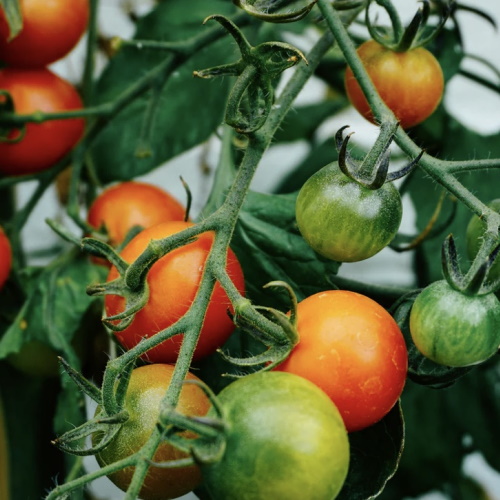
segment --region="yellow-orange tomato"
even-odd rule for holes
[[[387,48],[373,40],[367,40],[357,50],[358,54],[366,69],[381,98],[393,112],[399,121],[402,128],[406,129],[421,123],[433,113],[441,100],[444,87],[443,73],[439,63],[436,59],[427,49],[420,47],[403,52],[397,52]],[[353,106],[366,118],[374,124],[374,118],[370,107],[349,66],[345,74],[345,86],[348,97]]]
[[[206,232],[198,236],[196,241],[174,250],[158,260],[151,268],[147,277],[149,288],[149,298],[147,304],[138,312],[130,325],[122,331],[115,332],[117,339],[127,350],[133,347],[144,337],[149,337],[173,324],[187,312],[193,302],[199,287],[205,263],[214,239],[213,232]],[[220,285],[216,283],[209,304],[200,336],[194,355],[194,359],[200,359],[212,353],[226,341],[234,329],[234,324],[227,314],[231,304],[226,294]],[[142,231],[127,244],[121,253],[121,257],[128,263],[132,263],[145,249],[150,241],[165,238],[188,228],[193,223],[181,221],[173,221],[157,225]],[[159,363],[176,362],[183,335],[176,335],[150,350],[144,356],[147,361]],[[236,286],[243,294],[244,280],[242,269],[234,253],[228,249],[226,270]],[[108,317],[124,311],[125,301],[123,297],[116,295],[107,295],[105,299],[105,307]],[[119,276],[116,268],[112,267],[108,276],[108,282]]]
[[[289,356],[277,369],[299,375],[313,382],[328,394],[339,410],[349,432],[366,428],[383,418],[396,403],[404,387],[407,372],[408,356],[404,338],[396,322],[384,308],[368,297],[351,291],[336,290],[317,293],[300,302],[297,309],[299,341]]]
[[[0,226],[0,289],[4,286],[5,282],[6,282],[10,272],[12,263],[12,253],[9,239],[8,238]]]
[[[125,398],[124,409],[128,411],[129,417],[110,443],[95,456],[101,467],[127,457],[139,450],[146,442],[155,428],[158,420],[160,402],[164,397],[173,375],[174,367],[166,364],[154,364],[140,367],[133,370]],[[140,492],[140,498],[144,500],[160,500],[179,497],[191,491],[201,483],[201,473],[199,467],[195,465],[178,468],[166,468],[150,467]],[[179,413],[190,416],[205,416],[210,407],[210,402],[201,388],[192,384],[184,384],[176,409]],[[163,462],[185,458],[189,455],[177,449],[164,441],[158,448],[153,458],[156,462]],[[136,468],[128,467],[108,476],[114,484],[126,492]],[[96,433],[92,438],[95,445],[99,442],[100,435]],[[195,375],[188,373],[187,380],[199,380]],[[184,432],[183,437],[195,437],[192,433]],[[101,410],[98,406],[96,414]]]
[[[119,183],[106,189],[94,200],[89,209],[87,220],[89,224],[97,229],[104,226],[109,237],[111,246],[119,245],[125,238],[130,229],[135,226],[146,228],[168,221],[182,221],[185,216],[185,208],[169,193],[154,185],[142,182],[133,181]]]
[[[25,136],[18,142],[14,143],[0,142],[0,173],[7,175],[18,175],[31,174],[48,169],[72,149],[84,134],[84,119],[76,118],[67,119],[49,120],[42,123],[27,123]],[[13,100],[16,114],[29,114],[39,111],[49,113],[62,112],[81,109],[83,105],[80,96],[74,87],[68,82],[47,69],[24,69],[4,68],[0,73],[0,90],[8,90]],[[19,137],[19,131],[13,131],[10,135],[11,140]]]
[[[81,38],[87,27],[89,15],[89,0],[34,0],[20,0],[20,6],[23,19],[23,28],[14,38],[10,39],[10,31],[3,11],[0,7],[0,59],[9,65],[15,67],[41,68],[63,57],[69,53]]]

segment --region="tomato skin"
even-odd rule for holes
[[[473,260],[477,254],[481,245],[483,235],[487,228],[486,223],[476,215],[471,217],[471,218],[466,231],[466,240],[468,257]],[[490,281],[494,281],[500,277],[500,258],[497,257],[488,272],[488,278]],[[488,207],[500,213],[500,199],[496,199],[488,203]]]
[[[0,290],[2,289],[9,276],[12,265],[12,252],[10,242],[8,238],[0,225]]]
[[[440,64],[432,54],[427,49],[420,47],[403,52],[396,52],[385,47],[373,40],[368,40],[358,47],[357,52],[381,98],[393,112],[399,121],[402,128],[406,129],[414,126],[424,121],[434,112],[441,100],[444,88],[444,78]],[[348,98],[357,110],[370,122],[375,123],[370,107],[349,66],[346,70],[344,82]]]
[[[149,337],[173,324],[187,312],[192,303],[197,292],[202,275],[205,262],[213,242],[214,233],[209,232],[200,234],[197,240],[183,247],[174,250],[160,259],[151,267],[147,278],[150,292],[149,301],[136,315],[133,321],[125,330],[114,333],[121,344],[127,349],[131,349],[144,337]],[[216,282],[206,314],[204,323],[194,355],[194,361],[210,355],[227,340],[234,329],[234,325],[227,313],[231,303],[220,285]],[[129,263],[133,262],[146,247],[150,240],[164,238],[192,226],[191,222],[171,221],[154,226],[141,232],[128,243],[121,253],[122,258]],[[176,361],[182,340],[182,335],[176,335],[147,352],[143,358],[150,362],[157,362],[171,363]],[[234,253],[229,248],[226,268],[240,293],[244,292],[244,279],[242,270]],[[105,307],[108,317],[123,311],[126,302],[122,297],[115,295],[107,295],[105,299]],[[108,282],[118,277],[116,268],[112,267],[108,276]]]
[[[287,359],[275,369],[296,374],[309,380],[325,391],[340,411],[348,432],[358,431],[380,421],[396,403],[404,387],[407,372],[408,356],[404,338],[396,322],[386,310],[370,298],[354,292],[338,290],[317,293],[300,302],[297,309],[299,341]]]
[[[185,216],[185,208],[171,195],[157,186],[142,182],[132,181],[119,183],[108,188],[98,195],[91,205],[87,217],[88,223],[97,229],[105,225],[112,246],[117,246],[124,240],[127,234],[133,226],[141,226],[147,228],[163,222],[175,220],[182,221]]]
[[[309,178],[304,184],[299,192],[296,203],[296,218],[300,232],[309,245],[318,253],[328,258],[342,262],[354,262],[366,259],[374,255],[387,246],[397,233],[402,219],[402,205],[399,193],[392,183],[387,183],[377,190],[370,190],[340,172],[337,161],[324,167]]]
[[[81,38],[87,27],[89,16],[89,0],[72,0],[70,9],[67,0],[20,0],[20,6],[23,19],[23,27],[20,33],[9,42],[10,31],[3,12],[0,7],[0,59],[9,65],[15,67],[40,68],[64,57],[70,52]]]
[[[36,173],[47,169],[59,160],[73,148],[83,135],[84,129],[84,119],[51,120],[40,123],[27,123],[26,128],[26,133],[23,139],[16,143],[0,142],[0,173],[7,175],[22,175]],[[71,84],[47,69],[24,70],[20,69],[6,68],[0,71],[0,89],[7,90],[13,97],[16,114],[30,114],[37,111],[48,112],[60,112],[81,109],[83,105],[81,99],[76,90]],[[18,137],[19,131],[12,131],[11,138]]]
[[[495,354],[500,346],[500,302],[494,294],[475,296],[466,295],[454,289],[444,280],[440,280],[426,287],[418,296],[413,305],[410,315],[410,332],[415,345],[423,355],[439,364],[455,367],[464,367],[482,362]]]
[[[155,428],[159,415],[159,407],[170,383],[174,369],[173,365],[159,364],[141,366],[133,370],[125,399],[124,409],[129,412],[129,418],[109,445],[95,456],[101,467],[127,457],[139,450],[146,442]],[[144,500],[160,500],[176,498],[190,492],[201,483],[201,474],[197,465],[172,469],[150,467],[140,493],[140,498]],[[182,389],[177,408],[181,414],[193,416],[205,416],[210,407],[210,402],[201,388],[192,384],[185,384]],[[160,462],[185,458],[187,454],[164,442],[158,448],[153,458],[154,461]],[[126,492],[136,467],[127,467],[108,476],[117,487]],[[195,375],[188,373],[187,380],[199,380]],[[99,434],[94,434],[92,438],[94,445],[98,442]],[[195,437],[190,433],[185,432],[184,437]],[[96,414],[101,410],[98,406]]]
[[[240,378],[228,386],[218,395],[228,427],[225,453],[219,462],[202,466],[204,484],[215,500],[242,500],[271,499],[275,500],[334,499],[338,494],[346,478],[349,462],[349,444],[346,431],[338,411],[335,406],[323,392],[306,380],[288,373],[272,372],[261,372]]]

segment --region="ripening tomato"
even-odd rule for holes
[[[110,443],[95,456],[101,467],[127,457],[136,452],[146,443],[157,424],[161,401],[164,397],[173,375],[174,367],[166,364],[152,364],[133,369],[125,398],[124,408],[130,416]],[[150,467],[140,492],[140,498],[144,500],[160,500],[176,498],[190,492],[201,483],[200,467],[194,465],[178,468],[166,468]],[[193,384],[185,384],[182,389],[176,410],[184,415],[195,416],[205,416],[211,406],[208,398],[200,387]],[[158,448],[153,458],[154,461],[161,462],[186,458],[187,454],[164,442]],[[126,492],[136,468],[128,467],[109,475],[112,482],[121,489]],[[100,436],[98,432],[91,436],[94,444],[98,443]],[[199,380],[195,375],[188,373],[187,380]],[[184,432],[183,437],[195,437],[192,433]],[[101,411],[99,406],[96,410],[96,415]]]
[[[384,417],[396,403],[404,387],[407,372],[408,356],[404,338],[396,322],[386,310],[370,298],[354,292],[338,290],[316,293],[298,304],[297,314],[299,341],[285,361],[275,369],[297,374],[313,382],[327,393],[340,411],[348,432],[360,430],[375,423]]]
[[[319,170],[306,181],[299,192],[296,203],[296,214],[297,224],[303,237],[314,250],[325,257],[341,262],[354,262],[366,259],[376,254],[388,245],[396,235],[402,219],[402,204],[400,194],[392,183],[386,183],[378,189],[370,189],[351,179],[340,170],[336,161]]]
[[[381,98],[393,112],[404,129],[412,127],[422,122],[432,114],[440,102],[443,94],[444,84],[443,72],[439,63],[433,55],[427,49],[420,47],[403,52],[397,52],[385,47],[374,40],[367,40],[356,50]],[[365,117],[374,124],[374,118],[369,105],[349,66],[345,74],[345,86],[348,98],[353,105]]]
[[[107,232],[111,246],[117,246],[122,242],[132,227],[137,226],[147,228],[163,222],[184,220],[185,214],[185,208],[170,194],[155,185],[134,181],[120,183],[106,189],[94,200],[89,209],[87,220],[89,224],[97,229],[104,226]]]
[[[0,173],[7,175],[21,175],[35,173],[49,168],[71,150],[80,139],[84,131],[84,120],[77,118],[68,119],[49,120],[42,123],[27,123],[25,136],[18,142],[12,143],[0,142]],[[13,98],[16,114],[30,114],[38,111],[50,113],[82,109],[82,101],[76,89],[68,82],[47,69],[20,69],[6,68],[0,71],[0,89],[8,91]],[[20,132],[16,130],[10,133],[11,140],[19,137]]]
[[[201,466],[205,486],[214,500],[334,500],[341,490],[347,475],[350,457],[348,436],[339,411],[323,391],[305,379],[289,373],[275,372],[259,372],[239,379],[222,390],[218,396],[227,425],[225,450],[221,460]],[[213,408],[209,414],[215,416]]]
[[[89,0],[64,0],[20,0],[21,13],[23,17],[23,28],[14,38],[10,40],[10,30],[3,11],[0,7],[0,59],[12,67],[18,67],[41,68],[67,55],[74,47],[81,38],[87,27],[89,16]]]
[[[0,226],[0,289],[3,287],[9,276],[12,264],[12,252],[10,242],[8,238],[2,228]]]
[[[127,349],[134,347],[144,337],[149,337],[173,324],[187,312],[193,302],[199,287],[206,259],[213,243],[214,235],[211,231],[199,235],[195,241],[172,251],[157,261],[151,268],[147,277],[149,288],[149,299],[146,305],[138,312],[130,325],[122,331],[114,332],[120,343]],[[216,283],[210,301],[194,356],[195,360],[211,354],[227,340],[234,329],[234,325],[228,314],[231,304],[226,294],[220,285]],[[120,255],[126,262],[131,263],[144,251],[150,241],[165,238],[188,228],[193,223],[181,221],[171,221],[154,226],[142,231],[127,244]],[[147,361],[169,363],[176,361],[183,336],[179,334],[148,351],[144,357]],[[239,291],[243,294],[244,280],[242,269],[234,253],[229,249],[227,255],[227,271]],[[108,317],[124,311],[125,301],[123,297],[116,295],[106,295],[105,307]],[[108,282],[119,277],[116,268],[112,267],[108,276]]]

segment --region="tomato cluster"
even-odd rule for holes
[[[74,0],[69,10],[64,0],[48,2],[41,0],[21,0],[20,5],[24,23],[21,31],[12,38],[3,10],[0,10],[0,60],[8,65],[0,71],[0,89],[3,93],[0,99],[0,105],[6,106],[8,102],[5,93],[9,94],[16,114],[57,113],[78,110],[84,106],[75,87],[48,69],[47,65],[67,55],[76,44],[86,30],[89,13],[89,0]],[[25,125],[24,129],[12,129],[0,143],[0,173],[4,175],[20,175],[33,174],[47,169],[60,160],[70,151],[82,137],[84,130],[84,119],[72,118],[47,120],[41,123],[31,122]]]

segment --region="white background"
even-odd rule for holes
[[[443,102],[457,118],[476,130],[486,134],[500,134],[500,96],[457,75],[447,86]],[[158,169],[142,179],[162,185],[183,200],[185,195],[178,179],[181,174],[190,186],[195,197],[194,212],[202,207],[210,187],[210,177],[205,178],[200,175],[200,160],[202,152],[197,148],[186,153],[170,162],[167,167]],[[354,264],[344,264],[341,269],[341,275],[382,283],[412,285],[410,255],[385,250],[367,261]],[[458,17],[464,28],[466,52],[483,57],[500,69],[500,35],[485,21],[469,13],[460,13]],[[290,164],[297,164],[306,152],[305,145],[299,143],[269,150],[254,180],[253,189],[260,191],[270,190]],[[54,191],[50,190],[43,198],[23,232],[27,249],[49,248],[56,243],[55,237],[43,222],[46,217],[56,218],[62,216],[62,210],[57,201]],[[150,1],[139,1],[102,0],[99,14],[99,28],[104,35],[127,37],[133,35],[133,27],[124,14],[122,8],[127,2],[145,12],[149,7]],[[334,117],[321,131],[325,136],[329,135],[347,123],[357,132],[353,138],[369,145],[376,136],[376,129],[361,118],[352,109]],[[484,462],[480,456],[476,455],[466,460],[465,468],[468,473],[479,479],[486,485],[493,500],[500,500],[500,479]],[[67,58],[53,65],[55,72],[75,82],[80,80],[83,57],[83,41]],[[93,483],[93,493],[103,500],[117,500],[123,498],[123,493],[112,485],[108,479],[104,478]],[[500,2],[496,0],[464,0],[465,3],[487,11],[500,23]],[[301,102],[311,101],[321,97],[325,90],[319,82],[311,82],[300,97]],[[399,0],[394,2],[407,21],[419,4],[412,0]],[[413,207],[404,199],[404,230],[410,233],[413,227]],[[22,206],[35,186],[31,183],[25,183],[18,189],[18,204]],[[466,61],[463,67],[483,73],[495,82],[495,74],[473,61]],[[210,141],[208,155],[209,164],[213,167],[217,161],[218,141]],[[90,468],[96,467],[92,457],[86,462]],[[426,500],[442,498],[437,494],[426,496]],[[185,499],[196,498],[190,494]]]

